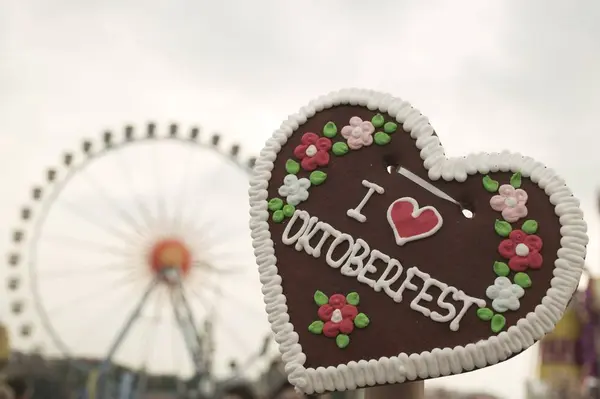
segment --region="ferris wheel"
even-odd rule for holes
[[[151,124],[138,131],[129,125],[119,134],[105,132],[98,140],[85,140],[78,151],[64,153],[58,166],[46,170],[44,183],[34,187],[29,201],[20,209],[18,226],[12,234],[12,248],[8,256],[9,270],[8,281],[13,347],[24,352],[41,351],[47,357],[66,357],[76,362],[82,359],[104,359],[103,365],[117,364],[152,374],[178,374],[184,377],[199,376],[210,379],[230,377],[232,363],[243,364],[256,360],[255,349],[262,346],[270,331],[261,296],[258,274],[254,264],[247,218],[247,178],[256,158],[244,155],[239,145],[223,143],[223,138],[217,134],[205,137],[197,127],[185,132],[173,124],[162,130]]]

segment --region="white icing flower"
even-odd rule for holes
[[[504,312],[508,310],[518,310],[520,306],[520,302],[519,300],[524,294],[524,289],[518,285],[513,283],[506,277],[499,277],[494,280],[494,285],[489,286],[486,291],[487,297],[493,300],[492,305],[493,309],[498,312]]]
[[[285,196],[288,204],[295,206],[304,201],[308,199],[309,194],[308,189],[312,183],[306,178],[298,179],[297,175],[289,174],[284,177],[283,185],[279,188],[278,192],[281,196]]]

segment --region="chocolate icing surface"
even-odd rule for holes
[[[436,196],[398,173],[388,173],[388,166],[401,166],[428,181],[427,174],[414,139],[399,126],[390,143],[384,146],[372,145],[339,157],[332,154],[329,166],[318,168],[329,175],[323,185],[310,188],[309,199],[296,206],[342,232],[366,241],[372,250],[376,249],[403,263],[404,272],[392,288],[397,289],[405,278],[407,268],[415,266],[433,278],[464,291],[468,295],[483,299],[491,309],[491,301],[485,295],[486,288],[493,283],[496,276],[492,268],[495,261],[506,261],[498,253],[498,246],[502,239],[494,230],[494,222],[502,216],[490,207],[489,200],[494,195],[483,188],[481,174],[472,175],[464,182],[429,181],[473,211],[474,218],[466,218],[457,205]],[[494,335],[489,324],[476,317],[476,305],[472,306],[462,319],[458,331],[451,331],[448,323],[439,323],[410,308],[410,303],[419,293],[405,289],[402,302],[398,303],[383,292],[377,292],[354,277],[345,276],[326,263],[324,254],[316,258],[285,244],[280,240],[289,218],[280,223],[269,222],[278,268],[287,302],[289,316],[306,357],[305,367],[326,367],[356,361],[395,356],[403,352],[409,354],[478,342]],[[534,283],[520,300],[520,310],[505,312],[506,322],[505,330],[539,305],[549,287],[560,241],[560,224],[547,195],[527,178],[523,178],[522,187],[528,194],[528,216],[514,226],[533,218],[539,223],[538,235],[544,243],[541,253],[544,259],[541,269],[527,271]],[[307,327],[318,318],[313,295],[318,289],[326,294],[357,292],[361,296],[359,311],[369,314],[370,326],[352,333],[350,346],[339,349],[333,339],[310,333]],[[433,236],[398,246],[385,215],[390,203],[401,197],[413,197],[421,207],[428,205],[435,207],[443,217],[443,226]],[[278,189],[287,173],[284,165],[288,159],[296,159],[292,153],[306,131],[320,134],[326,122],[333,121],[341,129],[354,115],[368,121],[377,113],[359,106],[337,106],[317,113],[294,132],[277,156],[268,189],[269,198],[280,197]],[[368,190],[361,183],[365,179],[384,187],[384,195],[374,194],[361,212],[368,218],[364,224],[346,215],[347,209],[356,208]],[[420,303],[430,309],[445,314],[434,302],[442,291],[432,286],[428,291],[435,299],[431,302]],[[502,184],[507,184],[512,174],[499,172],[488,175]],[[377,273],[368,273],[367,277],[376,279],[387,266],[380,260]],[[446,301],[454,304],[459,312],[463,305],[447,297]],[[324,253],[334,239],[329,237],[324,247]],[[308,177],[309,173],[301,169],[298,177]],[[416,278],[411,281],[421,287],[423,282]],[[339,134],[332,141],[344,141]],[[387,122],[393,120],[389,115],[383,114]],[[321,235],[317,235],[312,243],[316,243]],[[343,252],[348,245],[341,245]]]

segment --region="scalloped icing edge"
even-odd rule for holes
[[[269,321],[284,362],[289,381],[299,390],[308,394],[339,390],[351,390],[360,387],[438,377],[456,374],[495,364],[529,347],[553,329],[562,316],[566,307],[577,287],[582,273],[588,240],[587,227],[577,200],[561,178],[552,170],[531,158],[515,153],[477,153],[464,157],[446,158],[443,148],[428,119],[407,102],[386,93],[360,89],[344,89],[316,98],[296,114],[289,116],[267,141],[256,162],[250,182],[250,227]],[[328,367],[304,368],[306,357],[299,342],[299,337],[290,321],[281,283],[282,279],[277,273],[277,262],[268,223],[267,189],[276,156],[291,135],[315,113],[341,104],[358,105],[376,111],[387,113],[402,125],[403,129],[414,139],[430,179],[464,182],[468,175],[519,171],[545,191],[559,216],[561,239],[550,288],[538,306],[506,331],[482,341],[452,348],[437,348],[417,354],[400,353],[396,356],[347,363]]]

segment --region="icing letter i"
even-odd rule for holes
[[[369,189],[367,193],[357,207],[352,209],[347,210],[347,215],[352,218],[362,223],[364,223],[367,219],[365,215],[361,214],[361,211],[375,191],[379,194],[383,194],[385,191],[382,187],[374,183],[370,182],[366,180],[363,180],[362,183],[363,186]]]

